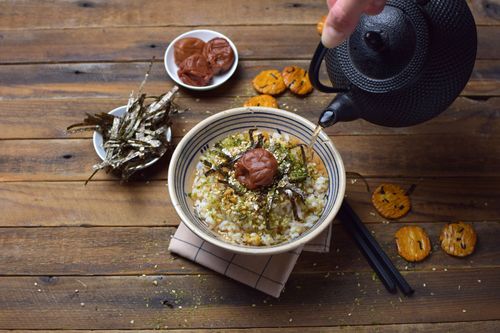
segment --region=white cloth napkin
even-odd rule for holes
[[[309,243],[302,247],[289,252],[276,255],[260,256],[236,254],[213,245],[205,241],[197,236],[182,223],[170,241],[169,251],[191,260],[217,272],[254,288],[275,297],[279,297],[293,269],[301,251],[307,251],[324,253],[329,252],[331,236],[331,225],[323,232]]]

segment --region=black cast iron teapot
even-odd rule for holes
[[[474,20],[465,0],[389,0],[381,14],[374,16],[363,15],[355,31],[346,42],[335,48],[327,49],[320,43],[312,59],[309,70],[309,77],[314,87],[323,92],[334,92],[339,93],[321,115],[319,124],[324,127],[330,126],[339,121],[346,121],[362,118],[370,122],[384,126],[399,127],[418,124],[436,116],[445,110],[454,100],[465,86],[472,72],[477,48],[477,34]],[[325,59],[328,75],[333,85],[332,87],[322,84],[319,79],[320,64]]]

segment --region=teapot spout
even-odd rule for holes
[[[338,122],[343,121],[351,121],[359,118],[360,116],[359,110],[348,94],[338,94],[326,109],[322,113],[317,124],[324,128],[331,126]]]

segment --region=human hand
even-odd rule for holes
[[[362,14],[375,15],[379,14],[385,6],[386,0],[327,0],[327,4],[329,8],[329,13],[326,20],[321,39],[324,46],[331,48],[336,46],[343,42],[355,29]]]

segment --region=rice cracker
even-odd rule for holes
[[[411,205],[409,197],[403,189],[397,185],[393,184],[382,184],[373,192],[372,197],[372,202],[374,206],[380,215],[388,219],[396,219],[400,218],[404,216],[409,212]]]
[[[399,255],[409,262],[413,262],[420,261],[424,260],[430,253],[431,249],[431,244],[428,236],[424,229],[420,227],[416,226],[406,226],[401,228],[396,232],[395,237],[397,247]]]
[[[444,251],[450,255],[460,257],[464,257],[473,254],[477,240],[477,235],[471,224],[468,224],[463,222],[459,222],[455,223],[446,224],[442,230],[440,236],[441,247]]]
[[[269,95],[267,95],[263,94],[265,95],[260,95],[252,97],[249,99],[244,103],[244,107],[260,106],[265,107],[278,108],[278,104],[276,99]]]
[[[309,79],[308,73],[303,69],[297,66],[288,66],[283,69],[282,74],[283,79],[286,86],[295,94],[302,96],[310,93],[313,89],[312,85]]]
[[[259,93],[271,95],[278,95],[286,90],[286,86],[283,80],[281,73],[277,70],[264,70],[255,77],[252,82],[253,86]]]

